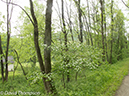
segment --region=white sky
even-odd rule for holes
[[[13,15],[11,20],[11,24],[12,24],[12,31],[14,31],[13,27],[15,27],[16,26],[16,22],[18,19],[17,17],[19,16],[20,14],[19,14],[22,10],[19,7],[14,6]],[[13,0],[16,4],[18,4],[24,8],[24,6],[29,6],[29,0]],[[2,15],[5,15],[6,16],[6,4],[4,3],[0,0],[0,12],[2,12]],[[125,11],[125,9],[128,9],[124,6],[124,4],[121,2],[121,0],[118,1],[119,2],[119,8],[122,9],[124,13],[126,14],[125,16],[127,16],[127,13],[129,12],[128,10]],[[15,32],[12,32],[12,35],[17,34]],[[45,2],[46,0],[38,0],[43,2]],[[55,6],[56,3],[54,1],[56,1],[56,0],[53,0]],[[84,0],[84,2],[87,2]],[[82,0],[83,1],[83,0]],[[54,15],[54,14],[53,14]]]
[[[15,6],[14,7],[11,21],[11,25],[12,29],[11,27],[12,32],[11,35],[15,35],[14,28],[12,28],[16,26],[16,21],[19,19],[17,17],[21,14],[18,14],[22,11],[19,7]],[[17,4],[18,4],[24,8],[24,6],[28,6],[29,4],[29,0],[12,0]],[[7,16],[6,15],[7,11],[6,13],[7,7],[6,9],[6,4],[1,1],[0,2],[0,11],[2,14],[3,15]],[[5,1],[6,0],[4,0],[4,1]],[[10,7],[10,9],[11,9],[11,8]],[[6,25],[5,24],[5,26],[6,26]]]

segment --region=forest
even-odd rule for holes
[[[128,75],[129,67],[129,38],[128,27],[129,18],[125,15],[125,11],[119,6],[122,5],[128,13],[129,9],[129,0],[63,0],[28,0],[30,5],[22,7],[20,4],[17,4],[18,0],[1,0],[0,3],[4,4],[6,8],[0,9],[0,96],[16,96],[14,95],[23,96],[88,96],[114,96],[122,81],[125,76]],[[16,22],[12,22],[12,19],[15,14],[13,14],[15,8],[21,8]],[[2,10],[6,11],[6,15],[3,15]],[[11,26],[15,23],[15,27]]]

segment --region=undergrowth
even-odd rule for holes
[[[87,69],[85,69],[85,68],[78,73],[78,79],[79,80],[75,81],[75,75],[74,71],[70,76],[71,80],[69,83],[66,83],[66,88],[63,87],[63,84],[61,75],[55,74],[54,75],[54,80],[57,91],[59,96],[114,96],[114,95],[116,91],[119,87],[125,75],[126,76],[128,74],[129,62],[129,58],[128,58],[113,64],[107,64],[99,66],[98,68],[93,70]],[[25,77],[23,75],[22,71],[19,66],[17,70],[15,73],[14,81],[13,78],[13,72],[9,72],[9,75],[8,82],[4,82],[4,85],[2,82],[1,75],[0,78],[0,95],[3,96],[15,96],[7,94],[1,95],[2,93],[11,92],[39,92],[41,93],[37,95],[40,96],[47,96],[45,93],[43,84],[42,79],[38,80],[36,83],[32,84],[31,83],[30,81],[26,81]],[[28,68],[28,65],[26,69],[29,69],[30,65]],[[18,94],[16,95],[23,96],[25,96],[24,95],[20,95]],[[36,70],[40,70],[38,67]],[[34,96],[35,95],[30,95],[32,96]],[[26,96],[30,96],[28,95],[26,95]]]

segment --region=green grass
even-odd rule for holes
[[[125,75],[126,76],[128,74],[129,64],[129,58],[128,58],[111,65],[106,65],[106,64],[99,67],[98,69],[94,70],[83,69],[83,70],[79,72],[77,81],[74,80],[75,76],[75,74],[73,71],[71,74],[71,82],[68,83],[67,82],[65,90],[63,87],[63,83],[61,81],[62,77],[61,76],[57,74],[57,76],[55,73],[54,82],[55,80],[55,85],[57,89],[59,96],[114,96],[114,95],[116,91],[119,87]],[[40,80],[36,83],[32,85],[28,85],[31,83],[27,81],[26,81],[21,69],[20,67],[20,65],[15,73],[15,77],[13,81],[13,72],[9,72],[9,75],[8,82],[4,82],[4,84],[2,84],[2,80],[0,79],[0,92],[16,92],[20,91],[25,92],[39,92],[42,94],[39,96],[45,96],[44,93],[44,88],[42,80]],[[26,71],[30,71],[31,67],[30,64],[23,64]],[[38,66],[36,69],[36,70],[40,70]],[[8,96],[15,96],[13,95],[5,95]],[[22,96],[24,95],[20,95],[18,96]],[[26,95],[24,96],[28,96],[30,95]],[[1,74],[0,77],[1,78]],[[33,96],[32,94],[31,96]]]
[[[111,65],[103,65],[98,68],[99,69],[93,70],[85,70],[85,69],[79,73],[79,77],[77,78],[79,78],[77,82],[73,80],[68,84],[67,85],[67,89],[61,89],[61,82],[56,82],[56,86],[58,86],[57,89],[60,94],[60,96],[114,96],[114,95],[116,91],[119,87],[125,75],[126,76],[128,74],[129,62],[129,58],[128,58]],[[71,77],[72,77],[75,75],[73,74]]]
[[[31,92],[36,92],[34,93],[39,92],[41,93],[39,94],[44,94],[45,90],[44,92],[44,88],[42,80],[41,80],[35,84],[31,85],[30,86],[30,82],[28,82],[25,78],[21,69],[20,65],[18,65],[18,67],[15,73],[14,80],[13,79],[13,72],[9,72],[9,75],[8,82],[4,82],[4,83],[3,85],[2,80],[1,78],[0,80],[0,91],[1,93],[2,91],[3,95],[0,93],[0,96],[4,96],[4,95],[7,96],[14,96],[15,94],[15,93],[11,95],[6,95],[6,92],[11,92],[10,94],[14,92],[17,92],[19,95],[17,96],[30,96],[28,95],[21,95],[22,93],[19,92],[29,92],[31,95]],[[30,64],[26,63],[27,64],[22,64],[26,72],[30,71],[31,70],[33,69],[31,68]],[[39,70],[39,68],[35,68],[38,70]],[[0,74],[0,79],[1,77],[1,76]],[[32,94],[31,96],[33,96]]]

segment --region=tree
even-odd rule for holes
[[[77,7],[78,11],[78,17],[79,23],[80,33],[78,37],[79,37],[79,40],[82,44],[83,42],[83,29],[82,16],[81,3],[80,5],[81,0],[75,1],[77,0],[74,0],[75,3]]]
[[[63,27],[62,31],[63,29],[64,39],[65,50],[67,53],[68,49],[67,42],[68,38],[67,40],[67,34],[68,34],[66,30],[66,26],[64,16],[64,0],[61,1],[62,7],[62,21],[63,25],[62,29]],[[68,71],[67,76],[67,82],[71,81],[70,80],[70,76],[69,75],[70,73]],[[64,61],[66,62],[66,63],[67,65],[69,61],[68,61],[66,57]],[[66,70],[67,70],[67,69],[66,68]],[[64,76],[63,77],[64,79]]]
[[[114,23],[116,23],[114,25],[116,33],[114,35],[115,43],[114,41],[114,46],[116,57],[117,60],[121,60],[127,56],[125,55],[129,52],[126,50],[126,46],[127,38],[125,35],[126,31],[125,29],[124,18],[125,18],[122,12],[120,11],[122,10],[118,10],[118,13],[117,11],[116,15],[114,19]]]
[[[112,63],[112,57],[113,45],[113,29],[114,31],[113,24],[114,26],[113,22],[114,24],[113,13],[113,0],[111,0],[111,43],[110,56],[110,63]]]
[[[1,70],[2,71],[1,74],[2,74],[2,77],[4,77],[4,78],[2,78],[3,79],[3,83],[5,80],[8,81],[8,54],[9,54],[9,45],[10,45],[10,34],[11,34],[11,17],[12,17],[12,12],[13,12],[13,5],[11,10],[11,13],[9,9],[9,3],[12,1],[6,0],[6,2],[5,3],[7,4],[7,41],[6,42],[5,56],[3,52],[2,45],[0,45],[1,47],[0,50],[2,51],[0,53],[1,54],[1,59],[5,58],[5,66],[6,68],[5,68],[5,78],[3,73],[3,70],[4,70],[3,60],[1,60],[1,67],[2,69]],[[1,43],[3,42],[0,39]],[[3,2],[4,2],[4,1]],[[0,38],[1,39],[1,38]]]
[[[90,12],[89,1],[87,0],[87,2],[88,14],[89,26],[89,33],[91,41],[91,45],[93,46],[93,41],[91,32],[90,25],[91,27],[91,22],[90,18],[91,20],[90,16]]]
[[[37,19],[35,15],[33,4],[32,0],[30,0],[30,8],[31,14],[33,21],[32,23],[34,27],[34,41],[35,47],[37,54],[38,59],[40,66],[41,72],[44,74],[50,74],[51,72],[51,47],[50,49],[51,43],[51,22],[52,8],[53,0],[47,0],[46,16],[45,27],[45,34],[44,43],[46,46],[46,48],[44,50],[44,55],[45,65],[44,65],[40,49],[39,44],[38,37],[39,33],[38,28],[38,24]],[[45,89],[47,92],[48,93],[54,93],[56,94],[55,88],[52,84],[52,80],[49,80],[48,77],[43,77],[43,81],[44,83]]]
[[[100,0],[101,9],[100,7],[101,13],[101,29],[102,41],[102,46],[103,52],[102,55],[103,53],[102,60],[105,61],[105,46],[104,33],[104,26],[103,28],[104,22],[104,4],[103,0]]]
[[[1,35],[0,36],[0,58],[1,62],[0,60],[1,64],[1,70],[2,80],[4,83],[4,70],[3,57],[3,51],[2,46]]]

